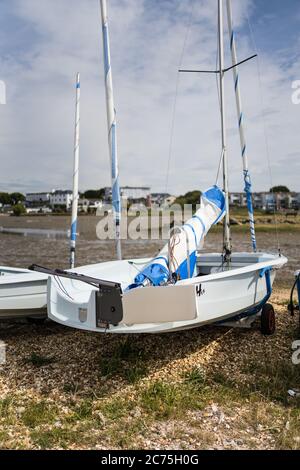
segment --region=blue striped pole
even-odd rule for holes
[[[254,215],[252,195],[252,188],[251,179],[248,166],[248,160],[243,119],[242,105],[240,89],[238,67],[234,66],[238,63],[237,56],[235,37],[233,26],[231,0],[227,0],[228,27],[230,38],[230,45],[232,58],[233,70],[234,84],[236,99],[238,119],[243,165],[243,170],[247,203],[250,225],[251,239],[254,253],[257,251],[257,244],[256,239]]]
[[[77,227],[78,209],[79,191],[79,187],[78,183],[79,175],[79,157],[80,135],[80,75],[78,72],[76,79],[76,101],[75,124],[75,130],[74,153],[74,160],[73,183],[72,213],[71,228],[70,251],[70,267],[72,270],[75,266],[75,255],[76,247]]]
[[[112,192],[112,199],[115,227],[116,250],[118,259],[122,260],[120,227],[121,223],[121,201],[119,179],[118,159],[117,150],[116,116],[116,113],[114,104],[113,87],[111,66],[110,53],[110,46],[108,25],[107,6],[106,0],[100,0],[102,23],[103,42],[104,62],[105,84],[106,94],[108,129],[109,145],[111,164]]]

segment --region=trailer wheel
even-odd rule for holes
[[[261,330],[262,334],[266,336],[270,336],[274,334],[276,329],[276,323],[275,312],[273,307],[271,304],[267,303],[268,304],[265,304],[262,310],[261,317]]]

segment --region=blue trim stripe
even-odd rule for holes
[[[200,222],[204,232],[205,234],[206,229],[205,225],[203,221],[199,216],[195,215],[194,217],[193,215],[193,219],[195,219],[199,221]]]
[[[230,46],[232,50],[234,39],[234,32],[232,29],[231,39]]]
[[[197,239],[197,235],[192,225],[188,224],[184,224],[183,228],[184,227],[187,227],[191,229],[194,235],[196,246],[197,248],[198,243]]]
[[[121,212],[121,202],[119,197],[120,191],[119,182],[120,181],[116,180],[113,185],[112,188],[112,202],[114,210],[118,218]]]
[[[254,215],[252,195],[252,188],[250,175],[248,169],[244,173],[245,191],[250,222],[250,231],[252,243],[254,251],[257,249],[255,233]],[[234,86],[237,99],[239,98],[239,91],[238,87],[239,83],[239,76],[237,67],[234,72],[236,74]],[[235,45],[235,33],[232,27],[230,42],[231,51],[233,52],[233,49]],[[243,112],[241,112],[238,122],[239,127],[240,131],[243,123]],[[245,159],[246,153],[246,144],[242,149],[242,158]]]
[[[110,133],[111,135],[112,155],[112,178],[115,179],[117,178],[116,156],[116,125],[114,122],[111,127]]]
[[[176,272],[179,276],[181,280],[187,279],[189,278],[188,273],[188,260],[186,259],[187,260],[183,261],[179,267]],[[191,276],[192,278],[195,270],[197,259],[197,253],[198,252],[194,251],[190,254],[190,268]]]
[[[298,297],[299,301],[298,300],[299,304],[300,306],[300,278],[298,275],[297,286]]]
[[[118,214],[122,213],[121,212],[121,211],[120,188],[117,170],[116,161],[116,125],[117,124],[113,123],[111,129],[111,134],[112,156],[112,163],[111,161],[112,169],[112,177],[113,181],[112,188],[112,201],[115,213],[117,214],[117,220],[119,220]]]
[[[80,89],[80,84],[79,82],[76,86],[77,89]]]
[[[251,237],[253,248],[256,252],[257,246],[255,234],[254,215],[253,203],[252,198],[252,188],[250,176],[248,171],[244,171],[245,190],[247,201],[247,206],[250,218],[250,229]]]
[[[235,91],[237,91],[237,89],[239,81],[239,75],[237,75],[235,82]]]
[[[162,256],[156,258],[153,260],[153,264],[154,263],[158,261],[162,260],[167,264],[165,265],[169,266],[169,263],[167,258]]]
[[[106,77],[109,72],[110,68],[109,49],[109,43],[108,30],[108,26],[106,23],[103,27],[103,33],[104,51],[104,57],[105,73]]]
[[[71,227],[71,241],[76,242],[77,232],[77,221],[78,220],[74,221]]]

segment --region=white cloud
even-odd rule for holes
[[[48,189],[71,186],[75,90],[73,84],[76,72],[80,70],[82,79],[81,152],[80,185],[82,189],[107,185],[110,180],[102,64],[101,33],[98,0],[12,0],[4,12],[11,20],[11,28],[6,34],[6,52],[1,55],[2,78],[7,82],[8,104],[0,109],[2,158],[0,184],[4,189]],[[176,0],[110,0],[109,4],[112,60],[119,130],[119,155],[122,184],[152,185],[153,190],[164,190],[165,186],[173,103],[178,68],[192,2]],[[218,102],[215,77],[194,74],[180,76],[170,176],[170,191],[178,193],[198,187],[202,189],[214,183],[220,151]],[[297,190],[298,175],[287,169],[290,157],[299,151],[297,123],[300,108],[291,104],[291,80],[297,78],[294,64],[287,70],[280,66],[289,59],[291,51],[286,51],[279,56],[262,54],[260,59],[262,72],[264,103],[271,158],[273,163],[275,183],[287,184]],[[260,97],[256,66],[253,62],[241,67],[241,79],[246,120],[249,154],[254,186],[257,190],[269,187]],[[194,67],[215,67],[217,38],[216,33],[216,2],[205,0],[194,2],[193,19],[185,50],[183,65]],[[232,190],[242,189],[241,161],[238,136],[236,130],[235,102],[232,90],[232,75],[228,74],[226,86],[229,135],[230,181]],[[253,10],[253,0],[233,0],[236,26],[242,27]],[[253,49],[243,29],[239,38],[239,57],[250,55]],[[16,22],[20,25],[20,29],[14,30]]]

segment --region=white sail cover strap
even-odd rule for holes
[[[166,284],[173,276],[179,280],[187,279],[194,276],[196,265],[198,248],[202,246],[204,238],[212,226],[218,223],[225,216],[225,198],[224,194],[217,186],[213,186],[202,195],[200,208],[193,217],[182,226],[179,232],[172,235],[168,244],[166,244],[157,257],[140,273],[136,277],[133,284],[128,288],[130,289],[147,285],[158,286]]]

